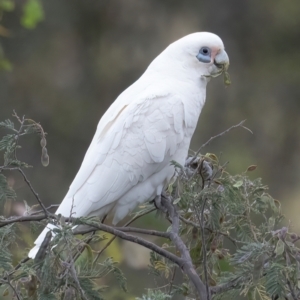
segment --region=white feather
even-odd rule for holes
[[[118,222],[140,203],[153,198],[161,193],[174,174],[174,167],[170,165],[170,161],[174,160],[183,165],[189,148],[191,138],[196,126],[198,118],[205,101],[207,77],[215,68],[212,63],[208,64],[200,63],[195,57],[202,46],[214,47],[224,51],[222,41],[215,35],[208,33],[196,33],[183,38],[172,44],[152,62],[142,77],[120,95],[103,116],[98,125],[97,130],[80,168],[67,194],[63,200],[56,213],[69,216],[72,205],[74,217],[89,216],[96,215],[102,217],[109,213],[114,213],[114,223]],[[35,242],[36,246],[30,251],[29,256],[34,258],[48,230],[47,227]]]

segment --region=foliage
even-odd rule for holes
[[[34,29],[37,25],[39,23],[44,20],[44,13],[42,5],[41,0],[27,0],[22,2],[23,7],[23,13],[20,19],[20,22],[23,27],[27,29]],[[10,30],[5,27],[1,24],[3,14],[8,12],[12,12],[16,7],[18,3],[14,0],[0,0],[0,37],[7,37],[11,36]],[[12,65],[10,61],[5,56],[5,55],[0,42],[0,70],[8,71],[12,71]]]
[[[32,29],[36,27],[38,23],[42,21],[44,18],[44,14],[41,3],[39,0],[28,0],[25,4],[23,9],[25,10],[21,19],[21,23],[24,27],[28,29]]]
[[[237,299],[242,296],[252,299],[284,299],[288,296],[295,300],[300,291],[298,283],[300,251],[296,244],[300,238],[297,234],[290,232],[290,228],[282,226],[283,218],[280,208],[280,203],[269,195],[267,186],[263,184],[261,179],[250,179],[247,173],[255,171],[256,166],[250,166],[243,174],[231,175],[226,170],[226,163],[222,164],[216,155],[208,153],[187,160],[186,166],[182,166],[175,162],[171,162],[178,175],[177,180],[169,185],[168,192],[180,217],[179,236],[187,248],[196,272],[201,280],[209,287],[212,299]],[[33,208],[27,207],[26,221],[36,224],[46,219],[54,225],[55,236],[51,241],[51,234],[44,242],[34,261],[25,259],[16,265],[10,248],[23,243],[18,224],[19,218],[0,218],[0,269],[2,273],[1,283],[4,295],[14,296],[20,299],[104,299],[106,287],[102,279],[112,275],[119,283],[120,288],[126,293],[126,278],[112,258],[103,256],[103,252],[112,242],[103,235],[94,233],[97,228],[119,236],[121,228],[106,227],[94,218],[67,219],[61,216],[55,216],[42,206],[42,214],[39,220],[35,219],[38,214]],[[35,134],[41,139],[42,155],[42,164],[47,165],[49,158],[45,158],[46,146],[46,134],[40,124],[30,119],[20,118],[14,113],[18,126],[9,120],[0,123],[0,127],[4,133],[0,141],[0,150],[3,154],[3,164],[0,168],[0,199],[2,204],[16,198],[16,192],[7,184],[5,171],[19,171],[41,206],[42,202],[30,184],[23,170],[29,167],[26,163],[19,160],[17,155],[21,148],[19,142],[20,138],[29,134]],[[157,248],[152,249],[149,264],[149,271],[159,285],[154,289],[149,289],[139,300],[170,299],[181,294],[189,299],[197,299],[194,288],[187,274],[180,275],[182,269],[167,253],[180,255],[171,239],[156,241]],[[74,235],[74,226],[79,224],[94,226],[92,233],[81,236]],[[134,214],[133,218],[127,225],[153,210],[153,204],[149,203]],[[147,247],[147,243],[134,237],[133,242],[138,242]],[[96,251],[99,244],[105,242],[106,246],[100,251]],[[173,233],[171,227],[166,230],[166,234]],[[128,228],[135,232],[139,232],[134,228]],[[148,234],[157,234],[149,230]]]
[[[147,295],[143,295],[142,298],[136,298],[136,300],[160,300],[171,299],[171,296],[160,291],[161,290],[156,291],[148,289]]]

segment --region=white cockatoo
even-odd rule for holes
[[[155,58],[141,77],[117,98],[102,117],[99,123],[94,137],[88,149],[81,166],[65,197],[56,212],[66,217],[70,216],[71,209],[73,217],[90,216],[98,216],[102,218],[109,214],[113,214],[113,224],[117,223],[122,219],[140,203],[154,199],[159,199],[162,192],[174,175],[176,169],[169,163],[173,160],[184,166],[192,136],[196,127],[200,113],[205,102],[206,94],[206,86],[211,77],[216,77],[228,68],[229,60],[222,41],[217,35],[206,32],[198,32],[186,36],[169,45],[160,55]],[[49,224],[35,241],[35,246],[30,252],[28,256],[34,258],[47,233],[54,226]]]

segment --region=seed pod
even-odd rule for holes
[[[212,241],[210,247],[211,252],[214,253],[216,250],[218,246],[219,242],[218,237],[215,237]]]
[[[47,143],[47,142],[44,136],[41,138],[40,144],[42,148],[46,147]]]
[[[221,252],[217,254],[218,259],[220,260],[224,259],[225,256],[223,256],[225,255]]]
[[[198,235],[198,231],[197,227],[193,227],[192,232],[192,237],[193,239],[197,239]]]
[[[294,240],[298,238],[297,234],[293,233],[292,232],[290,236],[292,240]]]
[[[49,156],[48,156],[46,147],[43,147],[42,150],[41,162],[44,167],[48,166],[49,164]]]
[[[280,232],[280,238],[283,240],[285,240],[287,232],[288,232],[288,228],[286,227],[282,227],[281,231]]]
[[[35,294],[38,287],[37,283],[37,279],[36,276],[31,275],[31,280],[28,282],[26,287],[28,292],[28,296],[33,296]]]

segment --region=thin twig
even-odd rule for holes
[[[171,280],[169,284],[169,291],[168,293],[171,297],[171,293],[175,277],[176,273],[177,266],[175,265],[174,264],[173,271],[173,272]]]
[[[8,277],[9,278],[12,275],[21,267],[23,263],[25,263],[29,260],[31,259],[27,257],[23,259],[14,267],[14,269],[13,270],[9,272],[6,276],[1,279],[0,280],[1,283],[0,286],[3,284],[1,281],[2,280],[6,281]]]
[[[231,290],[237,287],[243,280],[243,278],[242,277],[238,277],[226,283],[217,285],[217,286],[210,287],[210,290],[212,295],[217,294],[223,293],[229,290]]]
[[[14,223],[24,222],[35,221],[40,221],[44,220],[48,218],[45,214],[40,214],[38,215],[33,215],[25,216],[13,217],[6,219],[0,219],[0,228],[8,225]],[[53,216],[51,215],[49,217],[50,218]]]
[[[96,257],[95,258],[93,262],[94,265],[104,251],[107,249],[116,238],[116,236],[115,236],[111,238],[102,249],[98,252]],[[125,224],[124,225],[123,227],[125,227],[129,225],[135,221],[136,220],[143,216],[148,214],[156,210],[156,208],[153,208],[143,213],[139,214],[135,216]]]
[[[179,216],[180,220],[187,224],[197,228],[200,228],[200,225],[192,221],[186,219],[180,215]]]
[[[67,267],[67,271],[68,269],[71,275],[74,280],[75,284],[80,293],[81,297],[81,299],[88,300],[82,288],[78,279],[77,273],[74,264],[75,264],[75,260],[73,257],[72,252],[69,245],[68,241],[65,238],[65,242],[68,249],[68,251],[70,254],[70,259],[66,260],[69,262],[64,262],[64,263]],[[79,256],[81,254],[80,252]]]
[[[27,178],[25,174],[21,168],[16,168],[22,175],[25,182],[26,182],[30,189],[33,194],[40,205],[44,212],[47,217],[49,216],[49,213],[44,205],[41,200],[38,194],[34,189],[30,182]]]
[[[20,124],[20,127],[15,136],[15,144],[14,153],[14,157],[17,161],[17,155],[16,150],[17,152],[19,138],[23,129],[24,126],[25,116],[22,117],[22,120],[19,118],[14,109],[13,111],[13,116],[16,117]]]
[[[205,229],[212,233],[221,235],[227,238],[236,246],[237,243],[246,244],[248,243],[240,241],[239,241],[233,238],[227,233],[226,233],[219,231],[212,230],[212,229],[208,227],[204,227]],[[202,227],[198,224],[192,221],[188,220],[181,216],[179,216],[180,220],[187,224],[197,228],[201,228]]]
[[[231,130],[235,128],[241,127],[251,132],[252,134],[252,131],[246,127],[242,126],[246,120],[244,120],[237,124],[232,126],[226,130],[212,137],[198,149],[194,156],[189,163],[190,166],[198,156],[199,155],[201,150],[209,144],[215,139],[222,136],[227,133]]]
[[[58,208],[59,206],[59,204],[53,204],[51,205],[46,208],[47,210],[48,211],[53,208]],[[29,214],[32,215],[36,215],[44,211],[42,210],[38,210],[40,211],[35,211]],[[31,209],[33,208],[32,206]]]
[[[3,284],[8,284],[11,288],[13,291],[15,295],[18,300],[21,300],[21,298],[14,286],[12,285],[9,279],[9,276],[6,276],[7,279],[6,280],[2,279],[0,279],[0,282]]]

